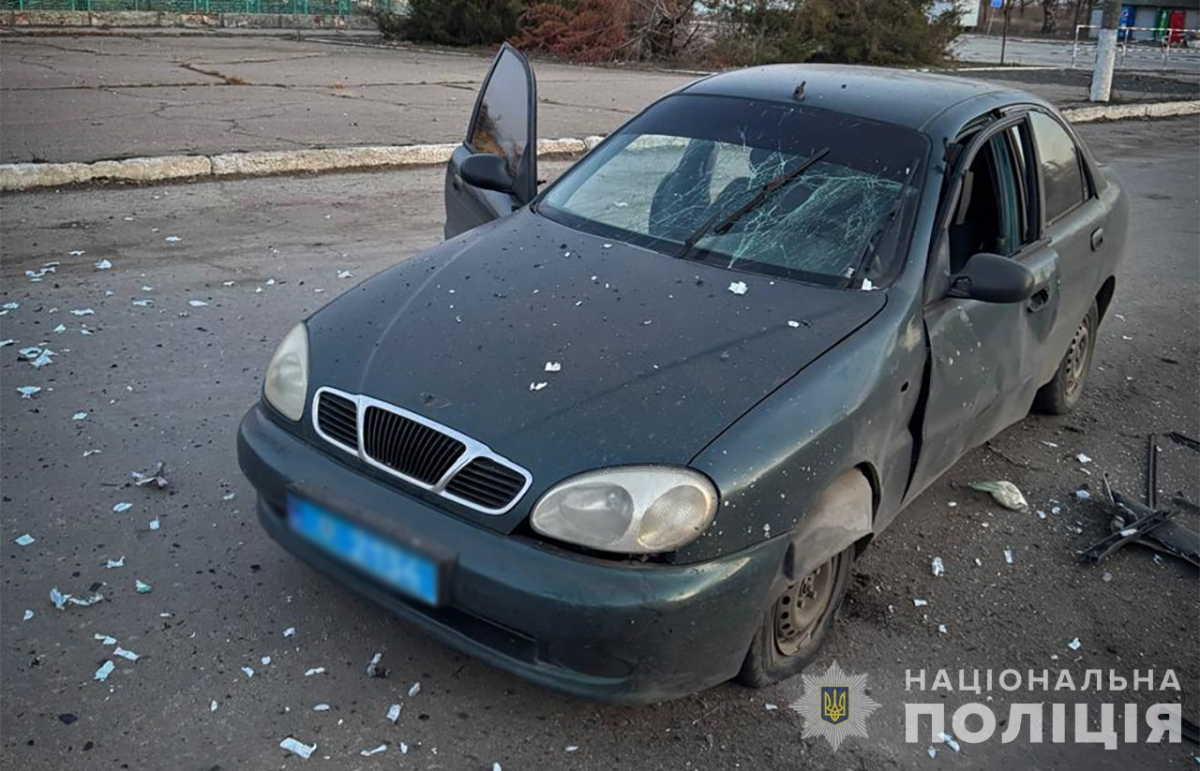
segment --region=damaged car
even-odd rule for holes
[[[915,498],[964,454],[1034,410],[1064,414],[1082,399],[1099,326],[1112,302],[1129,220],[1127,197],[1052,105],[1002,86],[928,74],[853,67],[778,65],[709,76],[665,96],[631,119],[539,193],[534,76],[525,58],[506,45],[482,86],[466,136],[446,168],[446,242],[367,279],[292,328],[269,361],[261,398],[240,424],[240,466],[258,491],[257,515],[269,535],[299,557],[449,645],[539,684],[580,696],[626,703],[676,698],[734,678],[756,687],[794,675],[812,661],[831,632],[857,556]]]

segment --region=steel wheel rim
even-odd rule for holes
[[[789,586],[776,602],[774,612],[774,635],[777,651],[786,656],[795,655],[803,645],[811,639],[824,617],[832,596],[835,582],[837,557],[835,557],[817,568],[803,579]]]
[[[1089,320],[1085,318],[1077,330],[1071,344],[1067,357],[1065,376],[1065,394],[1072,399],[1080,391],[1086,371],[1087,356],[1090,345],[1090,327]]]

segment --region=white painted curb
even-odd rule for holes
[[[0,191],[8,192],[102,181],[143,183],[211,177],[244,176],[265,176],[294,173],[315,173],[339,170],[433,166],[446,164],[457,144],[427,144],[423,145],[351,147],[344,148],[226,153],[209,156],[161,156],[89,163],[46,163],[0,164]],[[1062,113],[1070,122],[1079,123],[1107,120],[1168,117],[1200,114],[1200,100],[1097,106],[1064,109]],[[602,140],[603,136],[590,136],[582,139],[570,138],[538,140],[538,156],[576,156],[591,150]]]
[[[1065,109],[1061,111],[1064,117],[1074,123],[1083,123],[1104,120],[1120,120],[1124,119],[1169,117],[1200,114],[1200,100],[1190,100],[1156,103],[1144,103],[1121,105],[1102,105]]]

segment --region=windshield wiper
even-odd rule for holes
[[[684,242],[680,257],[685,257],[710,230],[718,235],[728,232],[739,219],[762,204],[769,197],[780,189],[800,176],[829,153],[831,149],[827,147],[819,150],[801,162],[796,168],[769,181],[761,187],[756,195],[736,210],[722,218],[723,212],[718,211],[698,227]]]

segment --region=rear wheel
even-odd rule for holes
[[[849,584],[855,547],[850,547],[819,566],[804,578],[789,585],[773,602],[752,642],[737,679],[744,684],[754,687],[762,687],[798,674],[814,660],[832,631],[837,612]]]
[[[1053,379],[1037,392],[1033,405],[1034,411],[1058,415],[1070,413],[1078,404],[1081,399],[1093,356],[1099,317],[1098,307],[1094,301],[1077,329],[1069,347]]]

